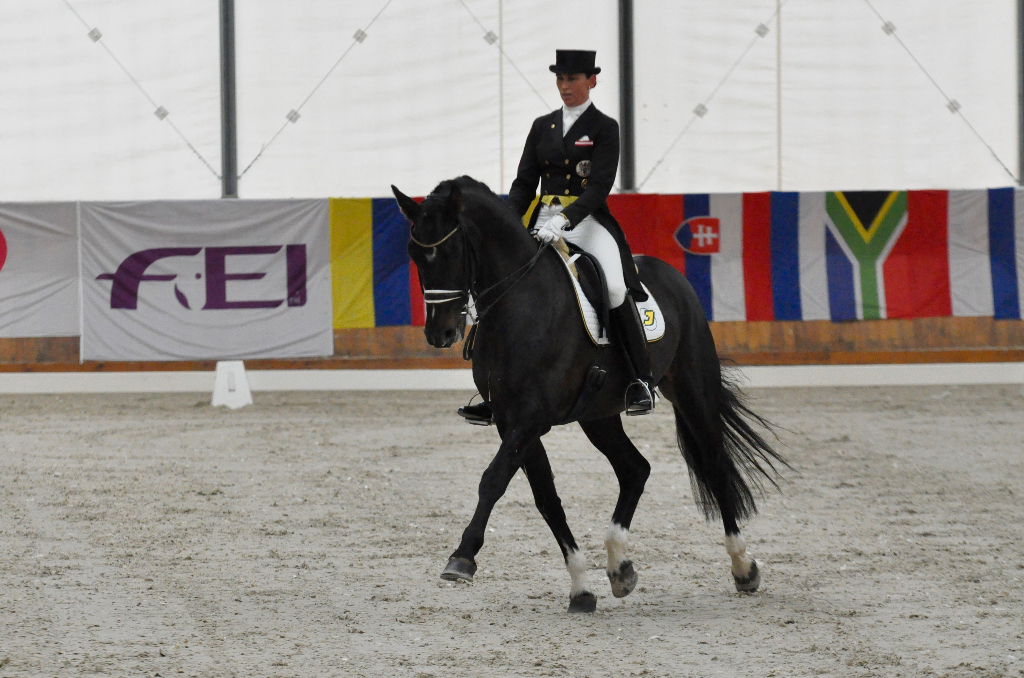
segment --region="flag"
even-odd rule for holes
[[[709,321],[853,320],[947,316],[1021,317],[1021,291],[1024,281],[1024,192],[1008,189],[953,191],[762,192],[758,193],[661,195],[617,194],[607,200],[635,254],[653,255],[676,267],[691,283]],[[407,254],[408,224],[393,198],[331,199],[330,224],[335,329],[424,324],[425,310],[416,269]]]
[[[1024,285],[1024,191],[1004,188],[984,191],[949,191],[949,246],[951,298],[952,314],[959,316],[992,316],[998,319],[1020,319],[1022,315],[1021,291]]]
[[[1009,188],[966,191],[923,191],[793,192],[659,196],[625,195],[610,197],[609,203],[634,251],[665,259],[688,277],[710,321],[849,320],[949,316],[989,316],[1008,319],[1021,317],[1024,270],[1024,192]]]
[[[402,325],[424,325],[425,309],[415,265],[408,256],[409,224],[393,198],[361,198],[355,199],[331,198],[330,203],[330,228],[333,305],[333,325],[335,329],[363,328]]]

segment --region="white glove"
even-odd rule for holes
[[[557,214],[549,219],[544,225],[537,229],[534,235],[541,243],[552,243],[559,239],[562,235],[563,230],[570,224],[568,220],[563,214]]]

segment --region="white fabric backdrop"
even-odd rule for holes
[[[219,181],[182,142],[167,122],[156,119],[153,107],[103,49],[87,37],[89,31],[61,0],[3,0],[0,4],[0,134],[0,200],[136,199],[220,197]],[[175,2],[133,2],[129,0],[69,0],[90,26],[99,27],[108,46],[193,143],[220,170],[219,60],[217,2],[190,0]]]
[[[0,203],[0,237],[5,243],[6,255],[0,266],[0,337],[39,337],[76,336],[80,333],[79,311],[77,206],[74,202],[25,204]]]
[[[81,203],[83,317],[82,360],[150,360],[280,358],[332,355],[333,349],[329,247],[328,199],[285,201],[248,200],[212,201],[166,201],[139,203]],[[118,280],[109,279],[134,254],[159,248],[182,248],[182,252],[156,259]],[[287,261],[288,247],[305,246],[304,285],[298,286]],[[262,253],[237,251],[246,247],[267,247],[276,251]],[[215,258],[213,248],[231,248],[236,251]]]
[[[240,181],[242,197],[381,196],[393,182],[412,193],[425,193],[440,179],[468,172],[499,190],[508,190],[530,121],[559,103],[548,66],[556,47],[596,49],[603,72],[593,96],[598,107],[617,117],[617,1],[393,0],[348,55]],[[219,173],[218,5],[210,0],[141,3],[128,0],[67,0],[88,24],[82,24],[63,1],[5,0],[0,5],[0,92],[0,200],[201,198],[219,196],[221,184],[168,125],[172,121]],[[864,0],[788,0],[782,13],[782,189],[795,190],[1001,186],[1012,180],[889,35]],[[638,180],[644,177],[754,36],[754,28],[774,12],[775,0],[689,1],[636,1]],[[263,0],[237,3],[239,165],[244,170],[351,44],[354,31],[366,27],[388,0]],[[1011,0],[872,0],[877,7],[1011,170],[1017,170],[1016,4]],[[757,43],[645,187],[646,192],[750,191],[777,188],[776,23],[769,22],[771,32]],[[497,34],[501,5],[505,50],[530,83],[504,63],[504,108],[499,106],[498,54],[466,7]],[[87,25],[101,28],[106,43],[171,118],[159,122],[148,102],[100,45],[89,41]]]

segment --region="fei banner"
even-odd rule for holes
[[[0,203],[0,337],[44,337],[77,336],[80,330],[79,311],[77,205],[72,202],[57,203]]]
[[[225,200],[217,201],[164,201],[81,204],[83,323],[81,354],[83,360],[154,360],[322,357],[333,354],[327,200]]]

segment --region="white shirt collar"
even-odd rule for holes
[[[569,107],[563,104],[562,109],[563,133],[563,138],[579,117],[591,106],[592,102],[589,98],[585,103],[575,107]]]

